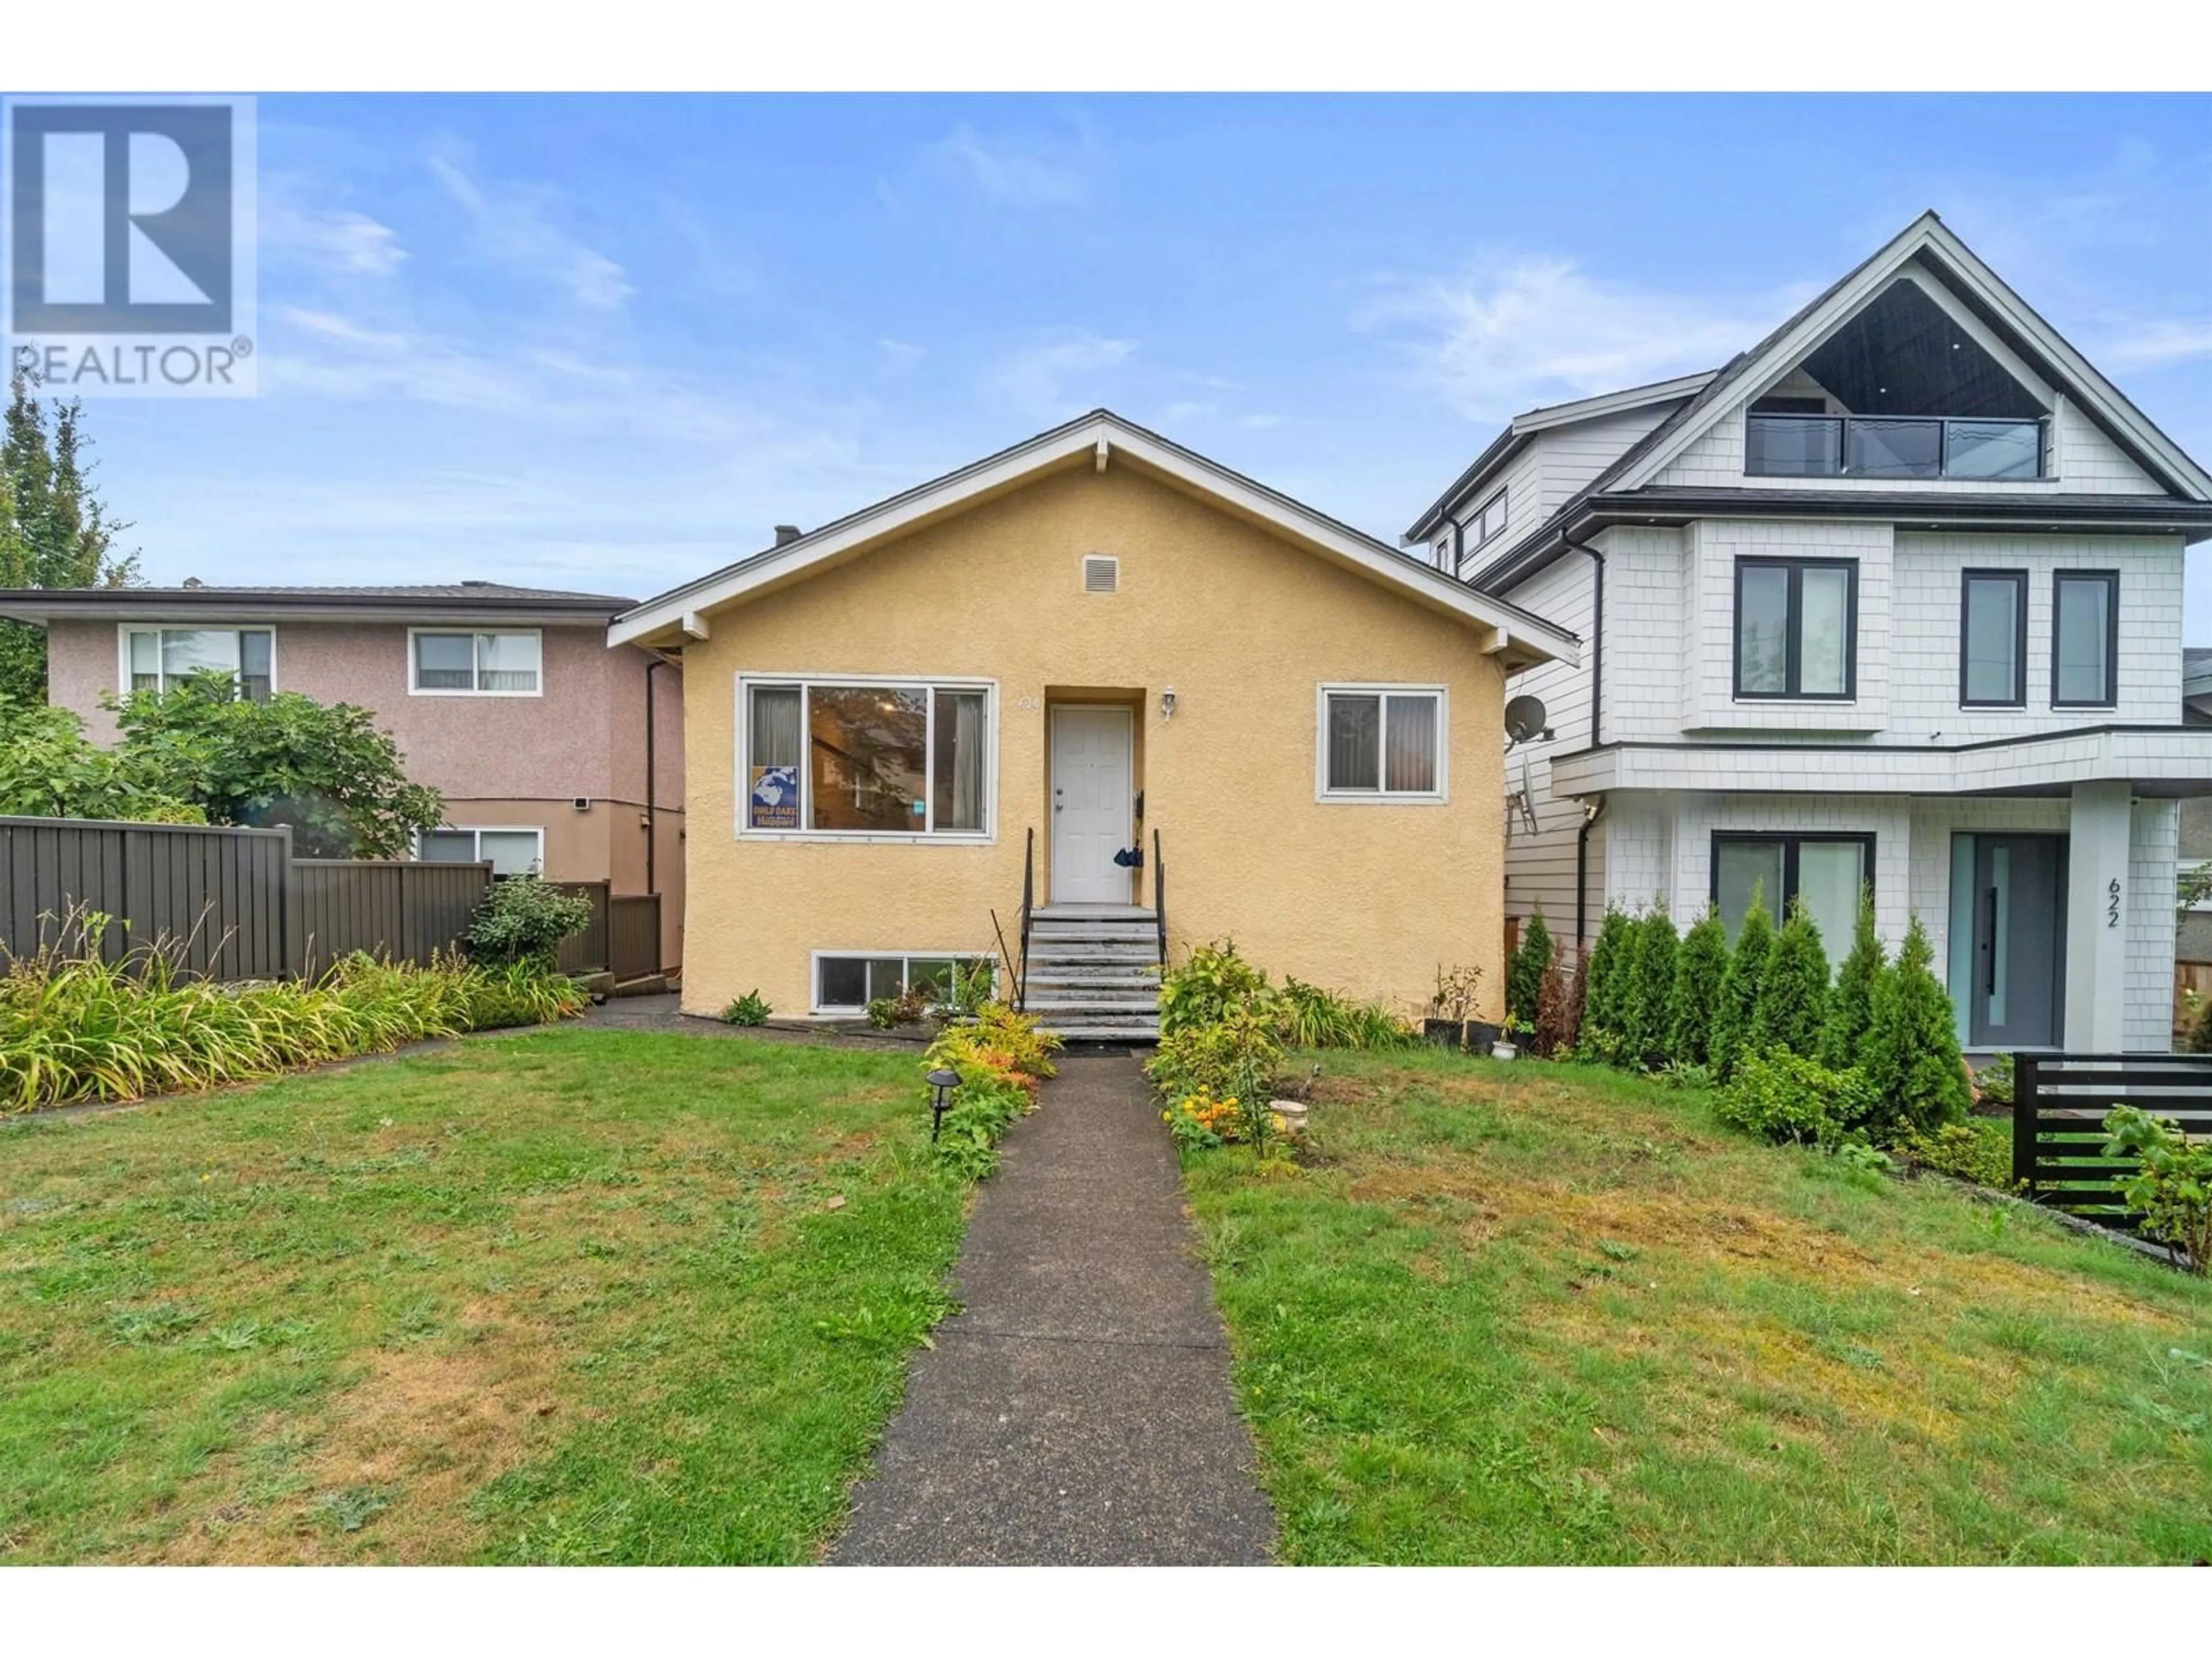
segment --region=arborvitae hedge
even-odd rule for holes
[[[1712,1031],[1729,962],[1724,927],[1716,910],[1709,908],[1684,938],[1674,957],[1674,973],[1669,997],[1668,1058],[1680,1063],[1704,1066],[1711,1062]]]
[[[1823,1065],[1834,1071],[1864,1063],[1863,1046],[1872,1024],[1872,991],[1886,965],[1886,957],[1876,930],[1871,884],[1862,887],[1850,952],[1841,967],[1830,1000],[1828,1015],[1822,1031],[1820,1057]]]
[[[1536,1025],[1544,977],[1552,963],[1553,944],[1540,910],[1532,915],[1508,968],[1507,1005],[1509,1013],[1534,1029]]]
[[[1745,1048],[1761,1055],[1777,1048],[1808,1058],[1817,1055],[1829,998],[1830,969],[1821,935],[1801,897],[1792,903],[1770,955],[1753,1014]]]
[[[1765,906],[1762,886],[1755,888],[1723,984],[1719,1006],[1713,1021],[1709,1064],[1724,1079],[1749,1036],[1767,965],[1776,939],[1771,920]]]
[[[1637,924],[1638,996],[1634,1027],[1624,1034],[1628,1042],[1627,1056],[1632,1063],[1647,1066],[1662,1066],[1667,1059],[1675,958],[1680,938],[1662,903],[1656,906]]]
[[[1578,1044],[1595,1046],[1618,1042],[1621,1035],[1619,1007],[1621,974],[1632,953],[1633,924],[1624,911],[1609,906],[1585,968],[1586,985]]]
[[[1916,912],[1896,964],[1876,975],[1871,996],[1872,1025],[1864,1045],[1864,1067],[1880,1101],[1876,1139],[1885,1140],[1904,1131],[1932,1132],[1944,1123],[1963,1121],[1971,1108],[1971,1097],[1956,1034],[1953,1006],[1944,988],[1932,970],[1932,949]]]

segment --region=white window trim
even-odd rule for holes
[[[902,959],[902,983],[905,983],[913,959],[939,959],[987,961],[991,964],[994,993],[997,988],[1000,966],[994,951],[973,949],[959,950],[933,950],[878,947],[872,948],[818,949],[810,951],[809,1006],[810,1017],[829,1018],[849,1018],[865,1013],[866,1005],[826,1005],[819,1002],[821,963],[824,958],[846,957],[876,958],[896,957]]]
[[[532,860],[535,874],[544,875],[545,859],[545,830],[544,826],[523,824],[459,824],[441,823],[431,833],[468,833],[476,836],[477,863],[489,862],[482,854],[481,836],[483,833],[529,834],[535,836],[538,850]],[[428,862],[421,857],[422,831],[418,830],[413,835],[412,850],[416,862]]]
[[[270,683],[272,697],[281,689],[277,673],[277,625],[271,621],[210,619],[201,621],[133,621],[117,623],[118,675],[116,687],[118,696],[127,696],[131,693],[132,675],[130,654],[130,639],[132,633],[171,631],[257,631],[269,634],[270,643]],[[167,672],[163,672],[163,691],[168,690]]]
[[[851,674],[810,671],[780,673],[746,671],[737,674],[735,691],[735,750],[733,832],[738,840],[811,842],[906,844],[971,847],[995,844],[1000,739],[999,684],[995,679],[961,676]],[[937,689],[984,693],[986,700],[985,825],[981,831],[891,831],[756,829],[750,825],[750,744],[749,693],[751,687],[806,687],[817,684],[880,686],[916,690]],[[811,769],[805,750],[809,706],[803,696],[801,712],[802,757],[799,765],[802,823],[811,799]],[[935,744],[926,742],[925,797],[933,819],[935,809]]]
[[[1352,683],[1321,683],[1316,692],[1315,775],[1316,801],[1323,804],[1364,804],[1413,805],[1444,805],[1449,803],[1449,708],[1448,686],[1437,684]],[[1345,694],[1380,696],[1432,695],[1437,702],[1437,728],[1436,787],[1431,792],[1332,790],[1328,786],[1328,704],[1330,696]],[[1378,731],[1378,743],[1384,741],[1384,734]]]
[[[496,698],[542,698],[546,677],[543,629],[489,625],[411,625],[408,629],[406,676],[410,696]],[[471,688],[424,688],[418,684],[419,661],[416,642],[418,635],[476,635],[487,634],[533,636],[538,645],[538,686],[531,690],[488,690]]]

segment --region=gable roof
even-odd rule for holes
[[[1534,408],[1514,417],[1499,434],[1403,534],[1406,542],[1424,541],[1441,525],[1449,512],[1482,479],[1519,453],[1536,433],[1559,427],[1620,413],[1696,394],[1712,380],[1717,371],[1707,371],[1556,404]]]
[[[1579,647],[1576,635],[1500,599],[1480,593],[1389,544],[1367,535],[1101,408],[996,453],[647,600],[612,620],[609,642],[679,643],[685,634],[704,637],[708,613],[757,592],[794,580],[828,564],[866,554],[896,537],[963,511],[1044,473],[1083,464],[1127,465],[1266,528],[1421,605],[1492,631],[1490,645],[1512,670],[1555,658],[1574,662]]]
[[[2039,494],[1911,498],[1907,516],[1948,521],[2063,517],[2087,528],[2086,518],[2117,529],[2212,526],[2212,517],[2193,509],[2212,504],[2212,478],[1984,264],[1930,209],[1716,374],[1698,392],[1557,509],[1544,524],[1471,579],[1487,592],[1510,586],[1540,569],[1562,550],[1562,540],[1613,506],[1626,516],[1632,505],[1662,503],[1645,493],[1661,471],[1756,387],[1787,372],[1909,266],[1930,276],[2021,355],[2036,374],[2074,398],[2086,416],[2170,494],[2164,497],[2115,498]],[[1790,507],[1790,490],[1730,492],[1743,511]],[[1875,511],[1875,497],[1817,496],[1832,517]]]
[[[0,590],[0,617],[42,625],[53,619],[170,621],[198,616],[247,621],[269,619],[388,621],[491,619],[582,624],[605,619],[636,604],[629,597],[518,586],[486,581],[465,580],[453,583],[386,586],[182,586]]]

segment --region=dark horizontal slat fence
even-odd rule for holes
[[[2134,1160],[2105,1158],[2103,1118],[2116,1105],[2131,1105],[2172,1120],[2191,1135],[2212,1135],[2212,1055],[2142,1054],[2019,1056],[2015,1061],[2013,1176],[2035,1200],[2109,1226],[2133,1231],[2142,1218],[2128,1209],[2112,1180],[2134,1174]]]
[[[588,899],[592,908],[591,920],[584,931],[563,941],[556,962],[562,972],[574,975],[601,973],[608,969],[611,959],[609,941],[611,897],[610,884],[605,881],[554,884]]]

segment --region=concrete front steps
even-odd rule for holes
[[[1025,1009],[1049,1030],[1070,1042],[1155,1042],[1158,1036],[1158,925],[1155,912],[1130,906],[1050,906],[1032,914],[1025,991]]]

